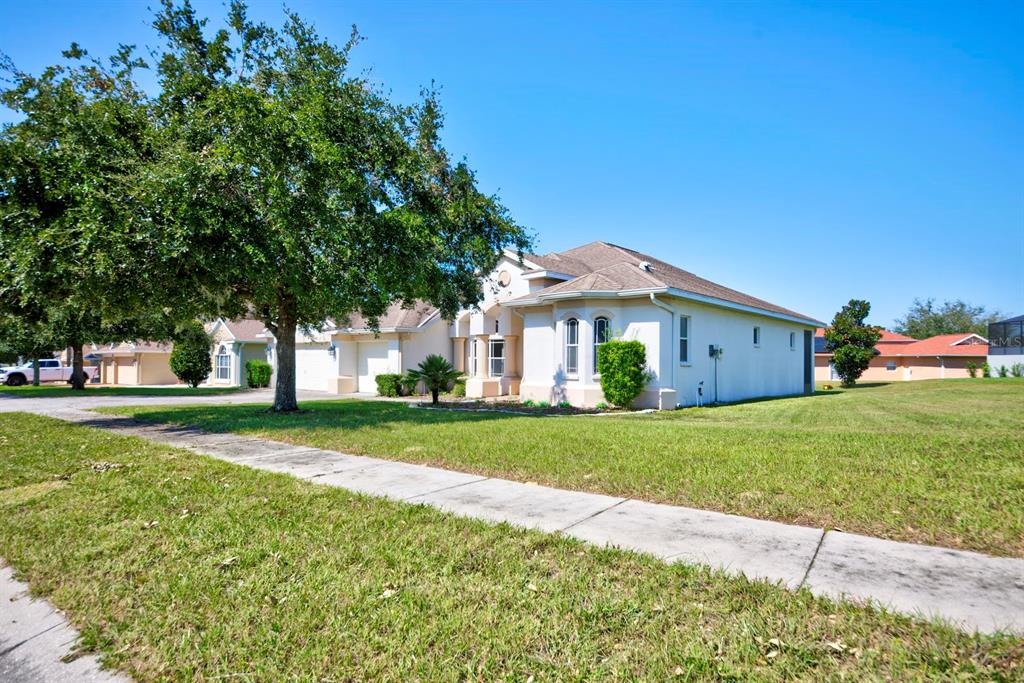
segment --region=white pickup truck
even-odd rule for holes
[[[39,359],[40,382],[65,382],[70,380],[73,368],[69,366],[64,366],[60,360],[55,358]],[[0,383],[10,386],[20,386],[32,382],[33,378],[33,371],[32,362],[16,366],[0,368]],[[87,383],[92,377],[89,372],[96,373],[97,369],[88,367],[84,369]]]

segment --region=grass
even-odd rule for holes
[[[716,510],[792,523],[833,528],[887,538],[975,550],[1002,556],[1024,556],[1024,380],[1010,379],[902,382],[823,392],[809,396],[639,416],[531,417],[411,409],[400,403],[354,401],[303,403],[304,412],[285,416],[269,414],[263,406],[133,407],[116,410],[147,420],[194,424],[213,431],[228,431],[314,446],[557,486]]]
[[[186,386],[174,387],[95,386],[87,385],[84,391],[75,391],[65,384],[43,384],[39,386],[26,385],[15,387],[0,385],[0,393],[14,396],[40,398],[55,397],[102,396],[190,396],[213,395],[232,393],[240,391],[239,387],[205,387],[191,388]]]
[[[799,593],[623,552],[588,547],[570,539],[456,518],[426,507],[391,502],[237,466],[136,439],[17,413],[0,417],[0,552],[37,593],[49,597],[83,631],[82,647],[141,681],[284,680],[486,680],[761,679],[1019,679],[1024,673],[1024,646],[1019,638],[970,636],[945,627]]]

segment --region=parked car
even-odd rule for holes
[[[70,380],[73,368],[65,365],[57,358],[39,359],[40,382],[65,382]],[[9,386],[20,386],[31,382],[33,378],[33,371],[32,362],[21,365],[0,369],[0,382]],[[99,372],[97,368],[84,368],[87,383],[92,379],[91,373]]]

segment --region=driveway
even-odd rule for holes
[[[88,388],[83,396],[44,397],[20,396],[0,393],[0,412],[34,412],[77,408],[84,410],[102,407],[153,405],[215,405],[273,403],[273,390],[265,389],[223,394],[206,394],[165,396],[115,395],[89,395]],[[372,398],[367,395],[341,395],[324,392],[300,390],[297,394],[298,401],[313,401],[336,400],[350,398]]]

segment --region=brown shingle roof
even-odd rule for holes
[[[409,329],[416,328],[426,322],[437,314],[438,309],[425,302],[417,301],[412,308],[403,308],[401,303],[392,304],[384,315],[379,320],[379,329],[405,328]],[[341,329],[366,330],[370,329],[368,320],[358,313],[353,313],[347,321],[339,321],[337,328]]]
[[[239,341],[262,341],[260,334],[266,331],[265,325],[262,321],[251,319],[241,319],[239,320],[225,320],[225,325],[230,333]]]
[[[526,301],[554,294],[627,291],[637,289],[676,289],[703,296],[779,314],[812,320],[809,316],[776,305],[744,293],[723,286],[650,256],[613,244],[597,241],[567,251],[540,256],[524,255],[525,259],[549,269],[577,276],[573,279],[559,283],[508,302]],[[649,263],[649,270],[640,269],[640,263]]]

